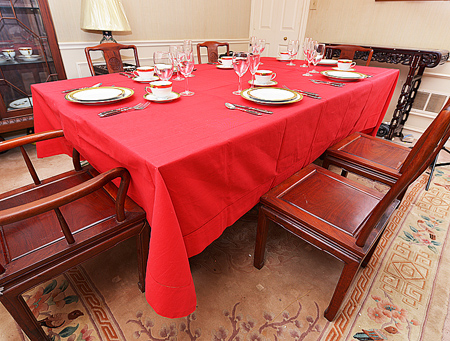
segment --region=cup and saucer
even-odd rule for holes
[[[254,86],[261,87],[269,87],[274,86],[278,84],[276,81],[271,80],[267,82],[259,82],[259,81],[255,79],[254,81],[250,80],[247,82],[252,85],[252,82]]]
[[[278,61],[287,62],[291,61],[290,60],[290,55],[286,52],[280,52],[278,57],[277,58]]]
[[[145,87],[146,93],[143,97],[147,100],[160,103],[172,101],[180,97],[180,94],[172,91],[172,82],[168,81],[156,81],[150,83],[150,86]]]

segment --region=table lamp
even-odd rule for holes
[[[110,42],[118,43],[112,36],[112,31],[131,31],[131,29],[120,0],[81,0],[81,28],[87,30],[94,30],[103,31],[103,37],[99,43]]]

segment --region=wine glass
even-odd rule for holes
[[[314,69],[320,61],[323,59],[325,51],[325,44],[318,43],[314,45],[314,49],[316,52],[316,54],[313,60],[312,59],[313,66],[314,66],[312,71],[309,72],[312,73],[320,73]]]
[[[190,96],[194,95],[194,92],[188,90],[188,79],[194,68],[195,63],[194,62],[194,56],[192,52],[182,52],[178,54],[178,64],[177,64],[179,72],[185,77],[186,82],[185,91],[180,93],[180,95],[185,96]]]
[[[305,38],[305,39],[302,46],[303,52],[304,58],[305,56],[305,61],[307,61],[307,57],[306,59],[307,54],[307,50],[311,40],[311,38]],[[308,67],[307,63],[305,63],[300,66],[301,67]]]
[[[298,53],[299,45],[299,41],[297,40],[289,40],[288,42],[287,51],[290,57],[290,63],[286,64],[289,66],[295,66],[294,62],[293,64],[293,59],[296,54]]]
[[[193,53],[193,51],[192,40],[188,39],[184,39],[186,40],[183,40],[183,51],[187,53]],[[190,73],[188,77],[194,77],[194,75]]]
[[[254,77],[257,70],[260,64],[260,55],[258,54],[253,54],[253,53],[249,55],[249,70],[252,75],[251,86],[251,88],[255,88],[254,87],[255,78]]]
[[[164,52],[156,51],[158,52],[154,52],[153,59],[155,72],[160,79],[164,81],[169,81],[173,74],[173,61],[171,57],[169,52]]]
[[[264,39],[258,39],[257,46],[258,50],[258,54],[261,55],[264,50],[265,50],[266,40]],[[260,62],[260,66],[261,65],[264,63]]]
[[[317,53],[317,52],[314,48],[315,44],[318,42],[310,40],[312,41],[309,41],[307,49],[306,57],[308,65],[308,72],[302,75],[305,76],[313,76],[309,71],[310,64],[311,64],[315,57]]]
[[[259,53],[257,51],[258,47],[257,42],[257,37],[255,36],[251,36],[249,42],[249,52],[255,54]]]
[[[233,92],[233,94],[238,95],[240,95],[241,91],[241,78],[247,71],[249,67],[249,53],[245,52],[234,52],[232,58],[232,62],[234,70],[238,76],[239,78],[239,83],[238,90]]]
[[[176,72],[177,76],[171,80],[175,81],[181,81],[185,79],[181,76],[181,75],[178,69],[178,55],[183,51],[183,47],[182,46],[178,46],[172,45],[169,47],[170,57],[171,55],[173,65],[177,67],[177,68]]]

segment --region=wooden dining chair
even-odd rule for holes
[[[201,54],[201,49],[202,47],[206,47],[208,56],[208,63],[210,64],[215,63],[219,62],[218,61],[219,56],[218,47],[223,46],[227,47],[226,48],[226,55],[229,55],[229,44],[225,42],[209,41],[205,41],[205,42],[197,44],[197,49],[198,63],[202,65]]]
[[[62,131],[49,131],[9,140],[0,143],[0,152],[19,146],[34,183],[2,194],[0,196],[0,301],[29,338],[36,341],[49,340],[22,296],[24,292],[44,282],[131,237],[136,236],[138,253],[139,285],[142,292],[145,286],[145,272],[148,253],[150,229],[145,217],[145,212],[126,195],[131,177],[125,168],[115,168],[100,174],[91,166],[81,166],[79,153],[74,149],[73,160],[75,169],[41,181],[23,145],[64,136]],[[118,189],[111,181],[120,177],[120,185]]]
[[[260,269],[263,265],[269,222],[274,222],[305,241],[335,257],[345,264],[324,316],[330,321],[334,319],[360,266],[367,265],[390,217],[398,204],[398,195],[405,190],[410,183],[420,175],[423,165],[427,163],[447,131],[450,121],[450,111],[444,109],[437,119],[436,130],[420,147],[410,165],[385,195],[316,165],[312,164],[301,170],[271,190],[260,199],[261,205],[258,220],[254,262],[254,266]]]
[[[108,73],[115,73],[124,71],[123,62],[121,56],[120,51],[129,49],[133,50],[135,62],[136,67],[140,66],[138,56],[137,49],[135,45],[125,45],[117,43],[104,43],[91,47],[86,47],[85,52],[87,60],[91,75],[95,75],[94,66],[91,57],[91,51],[102,51],[105,60]]]
[[[357,132],[352,134],[328,149],[325,154],[322,166],[327,169],[331,164],[343,169],[342,175],[346,176],[347,172],[351,172],[382,183],[392,186],[413,161],[417,152],[428,138],[433,135],[437,125],[439,114],[429,126],[416,143],[412,149],[398,144],[388,140]],[[430,157],[430,161],[423,170],[424,171],[436,158],[438,154],[450,136],[450,130],[448,130],[439,145]],[[450,99],[445,105],[442,111],[446,111],[450,105]]]
[[[356,52],[364,52],[366,56],[362,57],[362,59],[366,60],[366,66],[369,66],[372,58],[373,53],[373,49],[369,48],[365,48],[360,46],[354,45],[327,45],[325,51],[325,58],[330,59],[332,58],[335,51],[340,51],[339,58],[342,59],[349,59],[353,60],[355,56]]]

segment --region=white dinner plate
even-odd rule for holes
[[[226,66],[221,64],[217,64],[216,67],[220,69],[233,69],[233,66]]]
[[[320,65],[337,65],[338,61],[337,60],[329,59],[323,59],[317,64]]]
[[[367,78],[367,75],[365,75],[361,73],[350,71],[343,71],[329,70],[325,70],[327,71],[322,71],[321,74],[328,78],[336,80],[345,81],[355,81]]]
[[[157,80],[159,80],[159,77],[157,76],[153,76],[149,79],[145,79],[145,80],[138,76],[133,78],[132,79],[137,82],[145,83]]]
[[[9,108],[10,107],[14,109],[21,109],[28,108],[32,106],[33,102],[32,98],[25,97],[14,101],[9,104]]]
[[[248,95],[248,91],[252,90],[250,89],[246,89],[241,92],[241,97],[243,97],[245,99],[256,103],[268,105],[276,105],[289,104],[297,102],[303,99],[303,95],[299,93],[295,92],[296,95],[294,99],[288,101],[280,102],[270,102],[262,100],[258,100],[253,98]]]
[[[135,93],[132,89],[121,87],[97,87],[95,88],[89,88],[77,90],[69,93],[65,96],[65,99],[71,102],[85,104],[101,104],[114,102],[122,100],[130,97]],[[96,93],[89,91],[88,95],[81,95],[82,100],[78,99],[80,96],[78,98],[71,96],[75,93],[90,90],[101,89],[103,88],[108,88],[109,90],[106,93],[102,92],[96,92]],[[120,90],[114,92],[110,89],[115,89]],[[110,97],[115,93],[116,97]],[[120,91],[120,95],[118,97],[119,92]],[[86,98],[91,98],[89,100]]]
[[[297,93],[291,90],[280,88],[275,88],[269,87],[271,88],[259,88],[251,89],[247,91],[247,95],[251,98],[255,99],[259,101],[270,102],[284,102],[293,100],[297,97]]]
[[[269,87],[274,86],[279,83],[276,83],[278,82],[272,80],[267,83],[261,83],[255,80],[254,79],[253,84],[254,86],[263,87]],[[252,84],[252,80],[249,80],[248,83],[251,84]]]
[[[159,98],[154,95],[150,93],[148,93],[143,96],[144,98],[145,99],[150,101],[163,103],[164,102],[169,102],[174,100],[180,97],[180,94],[175,92],[171,92],[171,94],[166,98]]]

